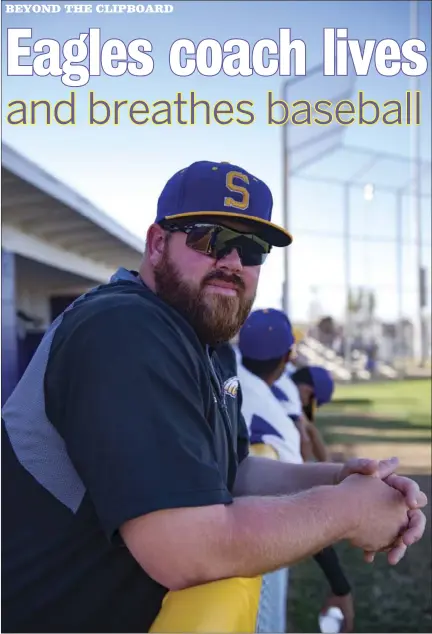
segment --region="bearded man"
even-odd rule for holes
[[[50,327],[2,413],[2,627],[7,632],[148,632],[167,591],[236,576],[250,577],[288,566],[344,539],[368,553],[387,549],[390,563],[397,563],[408,546],[423,535],[425,497],[414,482],[393,473],[398,461],[355,461],[350,464],[294,465],[248,456],[248,432],[241,414],[241,396],[233,357],[225,344],[239,331],[253,304],[261,267],[273,246],[285,247],[293,240],[287,231],[271,223],[272,195],[266,184],[237,165],[199,161],[178,172],[168,182],[159,197],[156,220],[148,229],[146,250],[138,272],[119,270],[110,281],[77,299]]]

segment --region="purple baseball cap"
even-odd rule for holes
[[[239,166],[224,162],[198,161],[179,171],[169,179],[161,193],[158,201],[156,223],[190,218],[200,220],[204,217],[230,218],[244,221],[249,224],[254,232],[272,245],[280,247],[288,246],[292,241],[292,236],[287,230],[271,222],[273,199],[269,187],[262,181]]]
[[[290,321],[283,311],[270,308],[255,311],[250,314],[240,331],[239,336],[239,349],[243,357],[262,361],[279,358],[288,353],[295,341]]]
[[[312,380],[316,402],[318,407],[330,402],[334,391],[334,381],[332,375],[324,368],[320,366],[307,366]]]

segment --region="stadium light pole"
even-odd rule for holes
[[[282,223],[284,228],[288,230],[289,214],[288,191],[288,148],[287,133],[285,128],[285,124],[283,124],[281,129],[282,133]],[[289,263],[288,248],[283,248],[283,277],[282,300],[282,307],[285,313],[289,315]],[[285,95],[288,85],[289,80],[285,80],[282,84],[281,91],[281,100],[284,100]]]
[[[398,189],[396,193],[396,212],[397,232],[396,255],[397,287],[398,305],[398,316],[397,331],[396,335],[397,339],[397,353],[399,360],[398,374],[402,378],[405,373],[405,364],[403,314],[403,189]]]
[[[359,169],[353,174],[349,180],[344,181],[344,224],[343,233],[344,255],[345,285],[345,335],[344,358],[346,367],[351,373],[352,367],[353,321],[350,306],[351,280],[351,188],[358,186],[358,179],[368,173],[375,165],[378,159],[374,152],[368,161]],[[368,182],[363,189],[363,198],[368,202],[372,201],[374,197],[374,185]]]
[[[290,231],[289,178],[288,170],[290,169],[288,142],[289,141],[287,128],[289,121],[289,116],[285,124],[281,124],[282,142],[282,222],[285,229]],[[284,275],[283,279],[282,300],[282,307],[286,314],[289,314],[290,308],[290,290],[289,267],[289,247],[283,249],[283,269]],[[307,75],[293,78],[289,77],[282,82],[280,96],[281,100],[287,102],[287,97],[288,87],[305,80],[319,73],[322,69],[322,64],[318,64],[311,68]]]
[[[421,140],[419,126],[412,126],[410,130],[411,134],[411,156],[413,169],[411,189],[411,200],[416,229],[415,233],[416,237],[416,271],[418,296],[416,322],[416,337],[418,344],[418,348],[420,367],[424,366],[425,359],[424,342],[424,322],[423,318],[424,292],[424,279],[422,263],[422,224],[421,211],[422,203],[421,192],[422,188],[421,177]],[[418,0],[411,0],[410,5],[410,37],[417,40],[419,33],[419,5]],[[417,76],[412,77],[412,89],[416,92],[419,88],[419,80]]]
[[[344,186],[344,227],[343,231],[344,245],[344,259],[345,281],[345,335],[344,356],[346,369],[351,372],[352,329],[351,309],[350,304],[351,278],[350,265],[351,265],[350,250],[350,205],[351,183],[347,181]]]

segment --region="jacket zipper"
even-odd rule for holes
[[[226,424],[232,436],[233,432],[231,421],[229,417],[227,407],[225,401],[223,392],[223,388],[213,364],[211,357],[209,353],[208,348],[206,348],[207,357],[210,367],[212,377],[216,385],[217,389],[215,390],[218,403],[222,411],[223,417]]]

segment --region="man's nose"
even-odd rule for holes
[[[238,250],[234,247],[230,252],[223,257],[218,260],[216,264],[217,268],[225,268],[231,271],[241,271],[243,268],[242,262]]]

